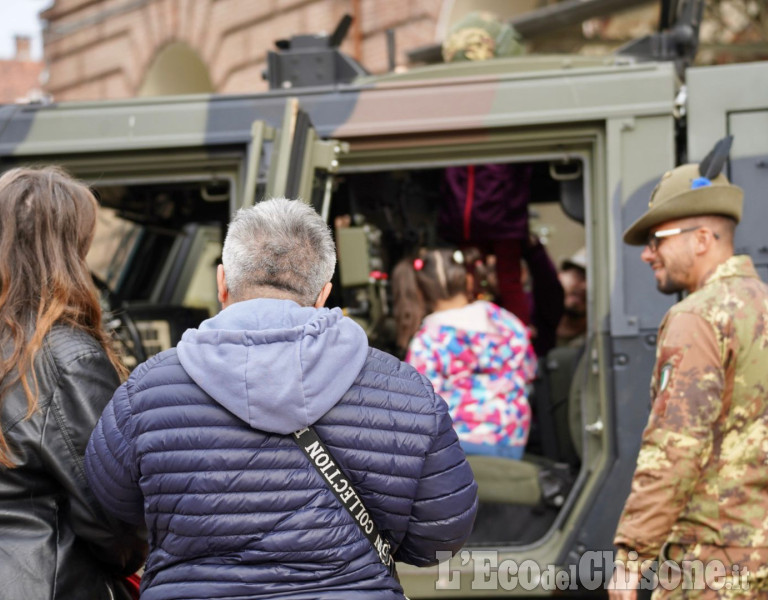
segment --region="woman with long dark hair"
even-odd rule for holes
[[[0,597],[12,599],[41,598],[119,598],[123,592],[122,578],[136,570],[144,559],[145,543],[140,531],[106,516],[87,487],[82,460],[91,431],[125,372],[111,346],[110,339],[102,328],[100,302],[85,260],[94,235],[98,204],[90,190],[57,168],[36,169],[16,168],[0,176],[0,438]]]

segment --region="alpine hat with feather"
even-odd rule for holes
[[[660,224],[677,219],[706,215],[716,215],[730,217],[738,223],[741,219],[743,202],[743,189],[731,184],[722,172],[734,137],[729,135],[718,142],[710,153],[698,164],[685,164],[665,173],[651,195],[649,209],[624,232],[623,239],[625,243],[632,245],[645,245],[651,229]]]

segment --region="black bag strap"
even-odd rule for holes
[[[312,465],[322,477],[334,495],[350,515],[355,523],[369,541],[375,552],[390,574],[397,579],[395,568],[395,562],[390,553],[391,545],[379,532],[371,516],[349,480],[342,471],[330,452],[320,439],[313,427],[297,431],[292,434],[298,446],[309,459]]]

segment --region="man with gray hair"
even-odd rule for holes
[[[418,566],[430,565],[459,549],[470,532],[477,507],[476,483],[459,445],[445,405],[421,374],[388,354],[369,348],[364,331],[337,308],[325,309],[336,259],[331,232],[318,214],[300,201],[273,199],[239,211],[230,224],[216,278],[222,312],[185,333],[177,348],[161,353],[139,366],[113,397],[94,432],[87,450],[86,471],[96,496],[111,513],[128,522],[146,522],[150,532],[150,552],[142,582],[142,599],[200,598],[403,599],[403,590],[391,572],[389,557]]]
[[[223,252],[223,264],[218,271],[219,278],[223,277],[226,265],[226,283],[219,282],[219,290],[225,289],[228,295],[238,299],[266,297],[293,300],[303,306],[313,306],[324,292],[323,304],[329,292],[336,261],[335,246],[328,227],[314,210],[304,203],[279,199],[261,203],[257,208],[240,210],[230,224]]]

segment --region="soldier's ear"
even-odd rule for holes
[[[712,230],[707,227],[702,227],[695,231],[693,235],[695,247],[694,249],[697,255],[706,253],[715,242],[715,237]]]

